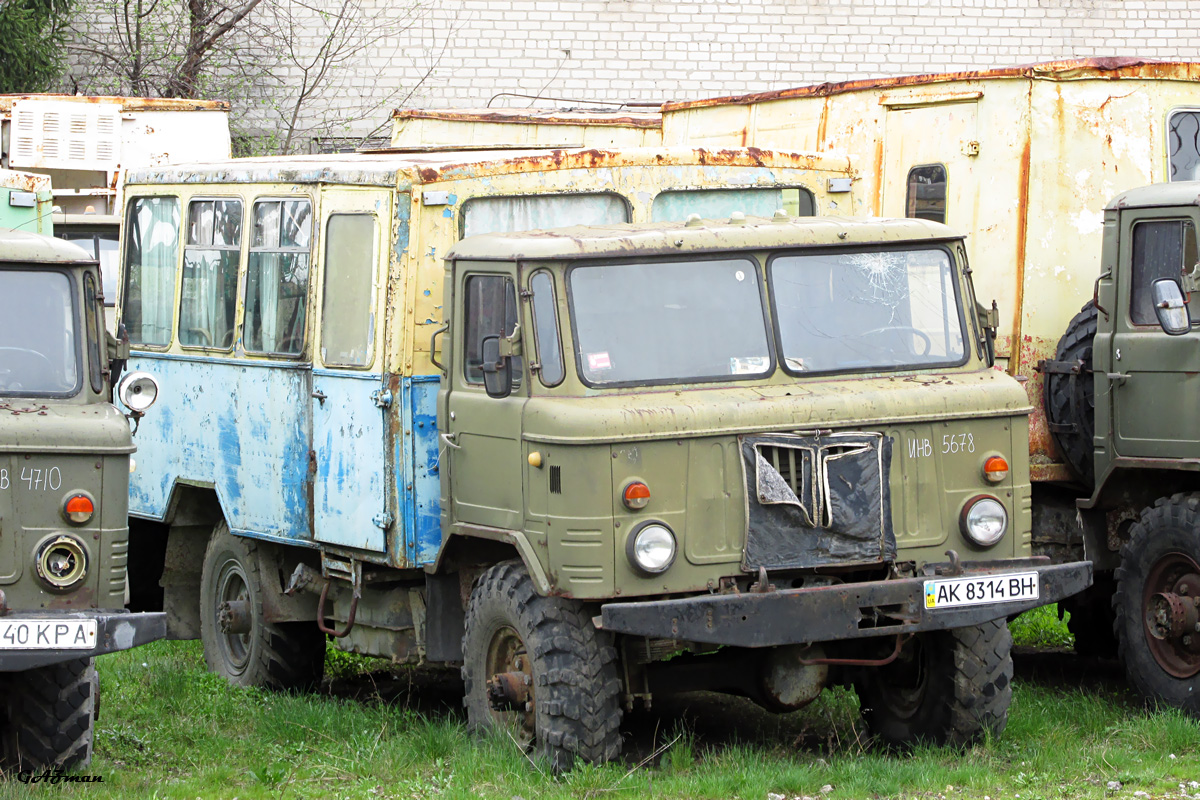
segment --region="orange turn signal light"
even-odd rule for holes
[[[998,483],[1004,480],[1008,476],[1009,470],[1009,466],[1007,462],[1003,457],[997,456],[991,456],[985,460],[983,470],[985,479],[989,482],[994,483]]]
[[[94,505],[92,500],[85,495],[78,494],[70,497],[67,501],[64,508],[65,515],[71,522],[79,524],[88,522],[94,514]]]
[[[633,481],[626,486],[623,493],[623,499],[625,506],[631,510],[640,510],[646,507],[650,499],[650,491],[648,487],[645,483],[638,481]]]

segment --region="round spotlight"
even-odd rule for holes
[[[673,533],[665,524],[657,522],[646,522],[634,529],[627,541],[627,556],[631,564],[640,571],[649,574],[658,574],[667,570],[672,564],[676,554],[676,541]]]
[[[1000,541],[1007,529],[1007,513],[1002,503],[995,498],[984,495],[973,497],[964,507],[961,517],[961,528],[964,535],[972,542],[983,547],[990,547]]]

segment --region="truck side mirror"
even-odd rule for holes
[[[512,388],[512,358],[500,355],[500,335],[491,335],[483,338],[481,343],[482,357],[482,363],[481,368],[483,372],[485,388],[489,397],[496,398],[503,398],[510,395]]]
[[[1152,284],[1152,290],[1155,313],[1162,330],[1169,335],[1175,336],[1185,334],[1191,330],[1187,305],[1178,281],[1168,278],[1156,279]]]

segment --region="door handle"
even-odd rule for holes
[[[318,389],[315,389],[311,394],[312,397],[318,400],[320,404],[324,405],[323,404],[327,398],[327,395],[322,392]]]
[[[1123,385],[1130,376],[1128,373],[1121,373],[1106,373],[1106,376],[1110,382],[1118,386]]]
[[[454,449],[461,449],[461,445],[456,443],[457,433],[441,433],[440,438],[446,445],[448,447]]]

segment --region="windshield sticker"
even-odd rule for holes
[[[587,358],[589,371],[595,371],[612,369],[609,354],[606,350],[605,352],[591,353],[587,354]]]
[[[761,374],[767,371],[769,367],[769,357],[730,357],[730,374],[735,375]]]

